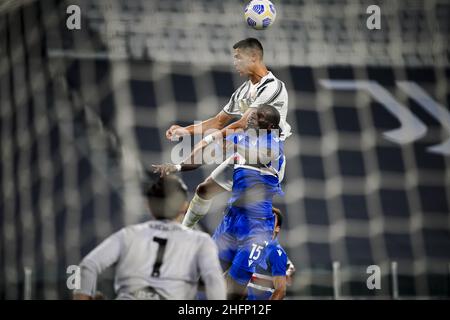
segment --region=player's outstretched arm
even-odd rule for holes
[[[203,134],[206,130],[217,129],[219,130],[225,127],[225,125],[234,117],[221,110],[216,116],[201,122],[197,124],[188,126],[186,127],[182,127],[178,125],[172,125],[166,132],[166,138],[170,140],[174,138],[180,137],[186,135],[192,135],[195,133],[199,133]]]
[[[233,122],[224,128],[222,125],[222,129],[215,132],[207,136],[194,146],[194,150],[188,158],[189,160],[186,162],[194,163],[195,156],[200,152],[202,152],[205,147],[213,141],[224,141],[227,137],[229,135],[237,131],[246,129],[247,125],[247,120],[250,114],[255,111],[255,108],[249,108],[240,119]],[[223,110],[220,114],[222,113],[231,117],[231,116],[226,113]]]
[[[285,297],[286,291],[286,276],[275,276],[273,277],[274,291],[269,299],[271,300],[281,300]]]
[[[177,165],[172,163],[160,164],[156,164],[152,165],[153,173],[160,174],[160,178],[180,171],[189,171],[194,170],[202,166],[204,163],[196,163],[195,159],[203,159],[202,154],[205,147],[210,143],[205,140],[203,140],[196,145],[191,153],[182,163]]]
[[[96,294],[96,285],[98,274],[101,274],[104,270],[118,261],[121,252],[121,248],[123,245],[124,229],[115,233],[105,240],[84,258],[80,265],[81,273],[80,289],[74,290],[73,299],[78,300],[93,300]]]
[[[229,135],[239,130],[245,130],[247,127],[247,123],[249,115],[254,112],[257,108],[248,108],[246,112],[243,114],[241,118],[231,123],[225,127],[219,128],[222,129],[212,134],[210,136],[216,140],[220,139],[224,139]],[[226,114],[226,113],[222,111],[222,112]]]
[[[269,300],[281,300],[285,297],[286,293],[287,279],[286,272],[287,274],[287,262],[288,258],[284,250],[277,248],[277,250],[271,250],[269,257],[269,262],[271,266],[272,272],[274,291]]]
[[[220,130],[225,139],[226,135],[233,131],[238,130],[242,130],[246,129],[247,125],[247,121],[250,114],[256,111],[256,108],[248,108],[242,116],[241,118],[231,123],[227,126]]]
[[[181,171],[187,171],[194,170],[200,167],[202,165],[192,164],[184,164],[176,165],[171,163],[167,163],[165,164],[156,164],[152,165],[153,171],[153,173],[159,174],[161,178],[162,177]]]

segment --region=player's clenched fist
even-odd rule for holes
[[[188,135],[189,133],[185,128],[178,125],[172,125],[166,132],[166,138],[170,140],[173,140],[174,138],[178,138],[185,135]]]
[[[178,171],[176,165],[169,163],[165,163],[167,164],[156,165],[152,165],[153,169],[153,173],[159,173],[161,178],[162,177],[169,175]]]

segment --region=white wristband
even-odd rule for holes
[[[205,136],[203,140],[207,143],[205,144],[210,144],[213,140],[213,135],[211,134],[209,135],[206,136],[206,138]]]
[[[182,166],[180,164],[176,164],[175,167],[178,173],[179,171],[180,173]]]

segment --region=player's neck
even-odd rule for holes
[[[249,75],[249,79],[253,84],[257,84],[261,79],[269,73],[269,72],[265,65],[263,64],[256,66],[251,72]]]

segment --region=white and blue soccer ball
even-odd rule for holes
[[[271,1],[267,0],[251,0],[247,5],[244,10],[244,14],[246,23],[251,27],[255,29],[260,30],[268,28],[269,26],[273,24],[276,18],[276,11],[275,7]]]

